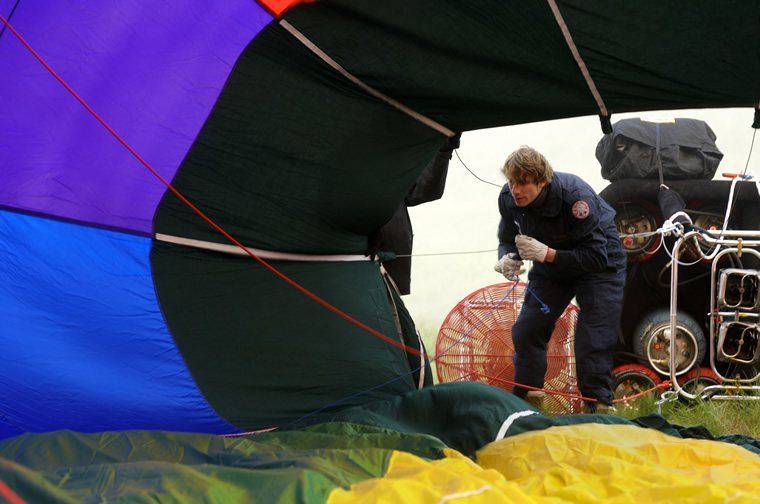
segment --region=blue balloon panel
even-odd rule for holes
[[[149,260],[151,240],[144,237],[88,227],[0,210],[0,350],[2,361],[0,368],[0,439],[22,433],[68,429],[83,431],[154,429],[217,433],[234,432],[238,430],[218,416],[200,393],[169,333],[155,295]]]

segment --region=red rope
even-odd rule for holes
[[[516,382],[479,373],[480,376],[484,376],[489,379],[530,390],[535,391],[541,391],[551,395],[556,395],[574,399],[581,399],[586,402],[596,402],[599,400],[595,398],[584,397],[584,396],[560,391],[520,384]]]
[[[671,384],[669,381],[665,381],[649,389],[640,392],[630,396],[624,396],[623,398],[615,399],[614,398],[613,403],[617,403],[631,401],[629,400],[635,399],[648,394],[658,389],[665,388],[669,388]]]
[[[14,492],[2,481],[0,481],[0,497],[4,498],[9,504],[25,504],[25,501]]]
[[[459,367],[455,364],[450,364],[452,367],[461,369],[463,371],[469,371],[463,376],[454,381],[465,381],[464,378],[474,375],[477,377],[482,377],[509,385],[515,386],[534,391],[542,391],[549,395],[554,395],[561,396],[572,399],[580,399],[587,402],[598,402],[598,399],[555,390],[521,384],[520,383],[489,375],[484,373]],[[632,400],[648,394],[658,389],[667,388],[671,385],[669,381],[664,381],[656,386],[633,395],[613,400],[613,404]],[[440,356],[442,358],[445,354]]]
[[[409,353],[417,356],[421,355],[420,351],[405,345],[362,323],[299,284],[256,255],[200,210],[166,180],[134,149],[79,96],[31,46],[1,14],[0,20],[56,80],[122,145],[146,168],[180,200],[214,229],[256,261],[285,282],[315,302],[359,328],[388,343]]]

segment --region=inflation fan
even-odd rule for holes
[[[464,381],[477,381],[511,391],[514,384],[513,348],[511,329],[519,314],[526,291],[526,283],[508,282],[485,287],[471,293],[457,304],[446,317],[439,331],[436,347],[436,366],[439,382]],[[547,349],[547,371],[545,379],[545,389],[549,392],[544,402],[544,410],[553,413],[576,413],[581,411],[581,402],[577,385],[573,348],[574,335],[579,309],[570,303],[557,321]]]

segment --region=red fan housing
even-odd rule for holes
[[[510,391],[514,384],[514,350],[511,331],[521,309],[526,290],[526,284],[510,282],[485,287],[473,292],[458,303],[450,312],[440,328],[436,345],[436,366],[439,382],[460,381],[478,381]],[[544,410],[553,413],[574,413],[581,411],[581,400],[550,392],[579,396],[576,377],[573,347],[574,334],[579,309],[571,303],[557,321],[547,349],[547,372],[545,378],[545,388],[549,391],[544,402]]]

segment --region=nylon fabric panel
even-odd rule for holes
[[[556,25],[546,2],[527,2],[432,0],[415,1],[391,0],[382,2],[339,0],[335,2],[296,6],[283,16],[345,68],[365,82],[406,105],[456,131],[535,121],[547,118],[593,113],[593,101]]]
[[[755,502],[760,491],[760,458],[735,446],[716,442],[673,438],[659,432],[626,425],[599,425],[581,424],[528,433],[491,443],[478,452],[476,462],[452,450],[446,450],[444,458],[430,461],[409,453],[396,452],[391,456],[385,476],[353,484],[350,489],[337,488],[329,495],[328,504],[362,502],[460,502],[475,503],[640,502]]]
[[[310,253],[363,252],[366,235],[387,220],[441,142],[441,137],[406,115],[368,95],[335,71],[277,25],[270,25],[247,47],[174,183],[206,212],[244,242],[263,249]],[[432,0],[381,2],[340,0],[295,5],[283,17],[355,76],[393,98],[456,131],[597,113],[597,107],[546,3]],[[664,2],[643,8],[627,2],[599,3],[592,11],[578,1],[559,3],[574,38],[611,111],[714,106],[749,106],[754,103],[760,66],[756,2],[700,3],[698,10]],[[164,197],[155,224],[160,232],[216,242],[222,239],[180,205],[172,195]],[[665,19],[675,28],[660,31],[654,44],[650,28],[661,24]],[[703,32],[691,28],[708,25]]]
[[[516,484],[508,481],[500,474],[495,471],[482,468],[465,456],[453,450],[446,450],[446,457],[436,460],[427,460],[409,453],[394,452],[389,462],[386,474],[380,478],[366,480],[353,485],[349,489],[337,488],[332,491],[327,501],[328,504],[351,504],[357,502],[391,502],[442,503],[451,502],[472,504],[513,503],[534,503],[543,501],[531,498],[530,493]]]
[[[342,66],[368,84],[454,130],[468,130],[599,113],[598,108],[546,2],[528,2],[432,0],[405,1],[339,0],[295,6],[283,16]],[[572,37],[611,113],[638,110],[737,106],[751,106],[757,99],[757,82],[760,75],[760,26],[757,21],[760,8],[756,1],[699,2],[593,2],[574,0],[557,2]]]
[[[201,431],[218,433],[237,431],[213,411],[198,390],[169,334],[156,299],[148,261],[150,240],[143,237],[84,227],[31,216],[0,211],[0,326],[0,346],[3,356],[0,372],[0,439],[26,432],[70,429],[89,432],[110,429],[155,429]]]
[[[498,471],[509,481],[529,490],[530,496],[541,502],[639,502],[647,500],[666,502],[751,502],[756,500],[760,490],[760,457],[737,446],[720,442],[672,437],[652,429],[643,429],[630,425],[604,425],[578,424],[526,433],[489,444],[478,452],[476,460],[480,466]]]
[[[410,376],[401,376],[410,371],[404,352],[352,325],[301,294],[248,257],[238,257],[156,242],[151,256],[158,295],[169,326],[194,378],[209,401],[222,416],[243,429],[257,429],[278,426],[298,427],[293,422],[308,413],[400,376],[399,380],[341,403],[327,412],[391,397],[416,388]],[[392,338],[398,338],[385,291],[376,263],[363,261],[342,263],[310,263],[272,262],[282,272],[354,317]]]
[[[239,53],[272,17],[251,0],[218,0],[210,2],[169,0],[160,3],[136,1],[102,2],[19,2],[10,22],[30,44],[142,157],[167,179],[171,179],[208,115]],[[153,215],[165,188],[28,52],[7,28],[0,39],[0,96],[3,104],[0,125],[0,205],[110,228],[151,233]],[[7,16],[15,2],[2,2],[0,13]]]
[[[535,409],[529,404],[516,396],[501,389],[476,382],[461,381],[444,383],[394,396],[383,401],[379,400],[337,412],[315,417],[312,421],[339,421],[381,426],[409,433],[425,433],[441,440],[448,446],[470,456],[481,447],[495,439],[501,425],[512,413]]]
[[[268,250],[314,254],[365,253],[368,235],[390,218],[415,180],[445,140],[443,136],[368,95],[324,63],[285,30],[272,23],[249,46],[238,61],[214,109],[172,183],[234,237],[247,245]],[[155,221],[156,232],[215,242],[228,242],[168,192],[161,202]]]
[[[593,10],[582,0],[561,1],[560,7],[577,45],[608,107],[614,112],[640,110],[731,107],[751,107],[759,99],[757,83],[760,78],[760,45],[752,41],[760,40],[760,2],[739,0],[716,2],[705,0],[678,2],[654,2],[645,6],[623,1],[593,3]]]
[[[388,430],[344,424],[330,424],[305,431],[266,434],[236,439],[197,434],[137,431],[88,434],[61,432],[23,436],[0,444],[0,481],[6,481],[23,498],[35,503],[50,502],[134,501],[187,502],[324,502],[332,489],[383,475],[389,458],[400,449],[432,458],[441,457],[444,448],[440,442],[424,435],[404,435]]]

